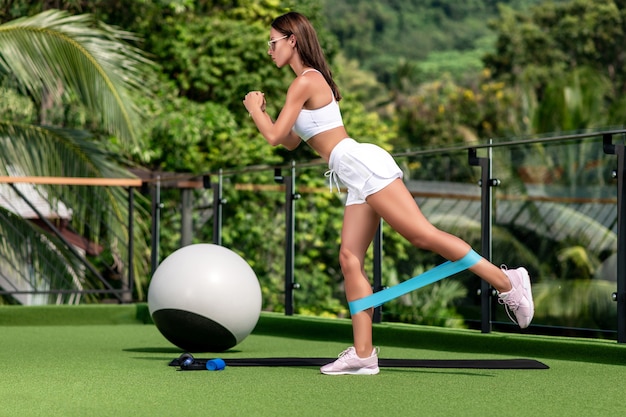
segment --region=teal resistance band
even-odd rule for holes
[[[366,297],[349,302],[350,314],[354,314],[372,307],[376,307],[381,305],[386,302],[412,291],[428,285],[467,269],[476,264],[482,257],[473,250],[470,250],[464,257],[454,262],[448,261],[430,270],[394,286],[380,291]]]

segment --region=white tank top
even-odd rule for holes
[[[332,101],[325,106],[312,110],[302,109],[292,129],[302,140],[306,141],[318,134],[337,127],[343,126],[343,122],[340,110],[338,104],[331,91]],[[312,69],[302,72],[303,74],[309,71],[319,71]]]

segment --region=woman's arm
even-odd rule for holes
[[[243,102],[251,117],[255,123],[259,131],[270,145],[275,146],[281,145],[290,150],[296,149],[302,140],[291,130],[298,116],[298,115],[306,102],[309,98],[308,91],[310,88],[310,83],[305,80],[306,77],[297,77],[288,89],[285,104],[276,121],[272,121],[271,117],[264,111],[265,107],[265,99],[263,93],[256,91],[249,92],[246,96]]]

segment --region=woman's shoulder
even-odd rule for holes
[[[294,98],[299,97],[302,102],[307,102],[309,107],[316,108],[321,106],[327,104],[328,97],[327,92],[329,87],[325,79],[322,74],[315,70],[302,73],[294,79],[289,88],[289,93],[293,94]]]
[[[303,86],[316,89],[321,88],[325,85],[328,85],[322,73],[315,69],[309,69],[302,72],[294,81],[294,83],[298,83]]]
[[[310,71],[306,71],[297,76],[292,82],[290,88],[299,89],[310,89],[314,90],[320,88],[322,84],[326,84],[325,80],[322,74],[315,70]]]

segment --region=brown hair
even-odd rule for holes
[[[316,69],[322,74],[329,85],[337,101],[341,100],[341,95],[337,86],[332,77],[332,73],[324,55],[315,30],[309,20],[304,16],[296,12],[290,12],[276,18],[271,25],[274,29],[287,36],[295,35],[296,41],[296,47],[301,58],[303,65]]]

